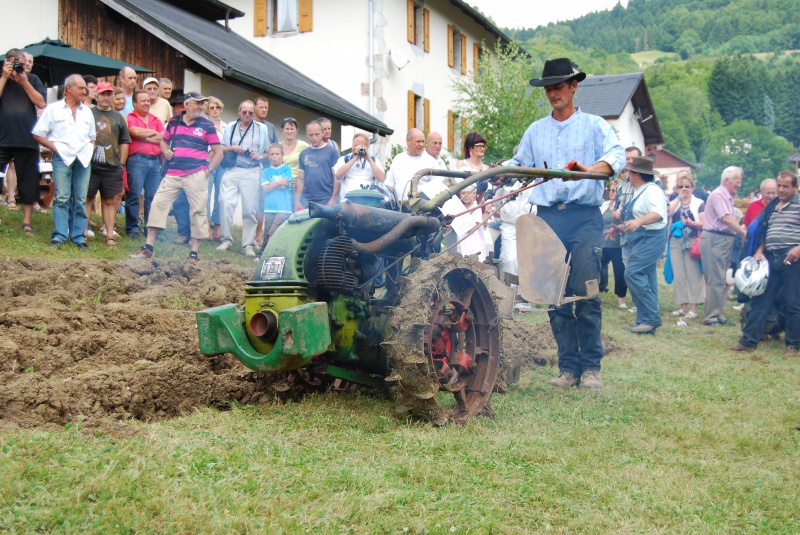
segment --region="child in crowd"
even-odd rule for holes
[[[486,234],[488,231],[484,228],[483,221],[483,215],[482,210],[478,209],[470,212],[469,217],[471,217],[476,228],[471,234],[458,244],[457,251],[465,256],[477,254],[480,261],[484,261],[488,253]],[[459,197],[466,208],[472,208],[476,205],[477,195],[477,186],[473,185],[459,192]],[[459,241],[463,237],[459,236]]]
[[[259,254],[260,258],[270,238],[277,229],[292,213],[293,201],[292,172],[290,167],[283,163],[283,146],[279,143],[272,143],[268,149],[268,157],[271,165],[265,168],[261,177],[261,187],[265,194],[263,211],[264,215],[264,228],[266,236]]]

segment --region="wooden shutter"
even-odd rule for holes
[[[254,0],[254,36],[267,36],[267,0]]]
[[[408,94],[408,126],[407,130],[409,131],[415,127],[416,120],[415,115],[415,93],[409,89]]]
[[[423,102],[424,118],[423,116],[424,122],[424,126],[423,130],[426,136],[430,133],[430,99],[424,99]]]
[[[448,127],[447,150],[451,152],[454,150],[454,144],[455,134],[454,130],[455,124],[454,119],[454,115],[452,110],[448,110]]]
[[[454,42],[453,44],[454,36],[454,30],[452,25],[448,24],[447,29],[448,35],[447,33],[448,51],[448,66],[454,67]]]
[[[415,43],[415,13],[414,15],[415,7],[414,0],[407,0],[407,39],[411,44]]]
[[[473,71],[474,79],[477,83],[479,74],[480,64],[480,47],[477,43],[473,43]]]
[[[467,121],[466,117],[462,117],[461,119],[462,135],[465,136],[467,132]]]
[[[427,8],[423,10],[424,30],[424,41],[423,46],[425,53],[430,52],[430,12]]]
[[[312,0],[298,0],[299,21],[298,26],[298,31],[302,33],[312,31],[313,25],[312,13],[313,11]]]
[[[461,34],[461,44],[460,42],[461,50],[461,74],[464,75],[467,73],[467,38],[465,34]]]

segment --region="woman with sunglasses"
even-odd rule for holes
[[[207,214],[209,214],[210,238],[219,243],[223,241],[220,232],[220,183],[222,179],[222,173],[219,173],[219,168],[212,171],[209,177],[207,209]],[[214,125],[218,136],[222,140],[227,123],[220,119],[221,111],[225,108],[221,100],[213,96],[209,96],[205,109],[205,113]],[[213,212],[212,209],[212,198],[213,200]]]
[[[490,167],[482,162],[487,146],[486,140],[481,135],[476,132],[469,132],[465,138],[463,151],[464,159],[457,162],[456,167],[457,170],[468,170],[474,172],[484,171]]]
[[[627,287],[624,277],[624,266],[619,236],[612,239],[606,237],[602,251],[601,264],[600,292],[606,292],[608,287],[608,263],[612,264],[614,276],[614,292],[618,299],[618,308],[627,309],[625,298],[627,293]],[[611,228],[612,224],[619,224],[622,220],[614,218],[614,212],[613,207],[616,201],[616,193],[620,180],[616,179],[610,182],[608,192],[608,200],[604,201],[600,208],[603,217],[604,227],[604,235]]]
[[[298,129],[298,123],[296,119],[292,117],[287,117],[282,121],[281,126],[284,138],[281,144],[283,148],[284,152],[283,162],[291,168],[292,172],[293,185],[299,176],[299,157],[301,152],[310,146],[304,141],[297,139]]]
[[[683,316],[689,318],[697,318],[697,305],[704,303],[704,289],[700,261],[691,258],[690,250],[695,239],[703,226],[705,202],[692,194],[695,184],[691,176],[682,176],[678,178],[677,188],[678,196],[668,204],[668,215],[670,219],[669,246],[670,261],[674,277],[673,286],[675,302],[681,307],[673,312],[673,316]]]

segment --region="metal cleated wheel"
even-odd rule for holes
[[[415,272],[409,278],[419,284],[427,286],[427,301],[415,303],[418,311],[427,311],[424,321],[410,325],[397,325],[401,340],[415,345],[417,352],[413,352],[419,359],[407,354],[404,362],[394,361],[403,386],[399,402],[402,408],[437,424],[442,424],[449,420],[463,421],[483,413],[491,413],[488,403],[497,379],[500,357],[500,328],[493,300],[478,271],[469,267],[469,259],[449,258],[449,265],[439,273]],[[449,403],[439,394],[443,391],[452,394],[455,404]],[[402,306],[414,306],[408,299],[419,298],[418,294],[404,297]]]

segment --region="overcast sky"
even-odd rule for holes
[[[590,12],[611,9],[620,1],[623,7],[627,6],[628,0],[556,0],[552,1],[510,0],[467,0],[468,3],[479,9],[483,13],[491,17],[499,27],[518,28],[535,27],[553,22],[572,20]]]

